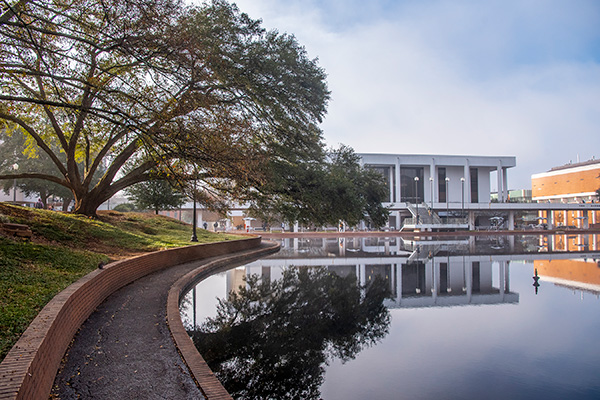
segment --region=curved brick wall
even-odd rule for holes
[[[71,285],[52,299],[42,310],[27,329],[0,365],[0,399],[47,399],[62,358],[70,342],[80,326],[89,316],[110,294],[141,277],[161,269],[195,260],[228,254],[259,247],[261,242],[260,236],[246,239],[184,247],[156,252],[109,264],[102,270],[95,270]]]

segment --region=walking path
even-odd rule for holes
[[[82,326],[67,353],[55,380],[51,397],[65,400],[70,399],[201,399],[205,398],[190,374],[175,345],[166,321],[166,308],[168,291],[178,279],[194,269],[215,260],[214,258],[180,265],[148,275],[117,291],[104,301]]]

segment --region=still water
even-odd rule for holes
[[[600,235],[558,235],[554,236],[508,236],[406,240],[399,238],[284,239],[279,254],[213,276],[203,281],[185,297],[181,307],[182,316],[203,356],[235,399],[436,399],[600,399]]]

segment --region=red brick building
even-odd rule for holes
[[[600,188],[600,160],[592,160],[584,162],[571,164],[553,168],[547,172],[532,175],[532,201],[542,203],[586,203],[599,201],[596,191]],[[582,219],[586,216],[591,224],[599,223],[600,212],[594,211],[587,212],[581,211],[557,211],[553,219],[557,225],[574,226],[580,227]],[[542,218],[548,215],[541,215]]]

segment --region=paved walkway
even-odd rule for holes
[[[214,260],[214,258],[177,266],[148,275],[117,291],[101,304],[81,327],[65,357],[55,381],[51,397],[65,400],[82,398],[87,399],[204,399],[178,352],[166,323],[166,303],[169,289],[180,277],[200,266]]]

